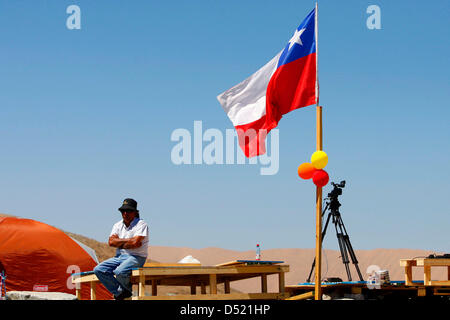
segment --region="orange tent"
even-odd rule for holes
[[[48,288],[48,291],[75,294],[75,287],[71,281],[71,274],[75,272],[84,272],[93,270],[97,263],[91,255],[79,244],[59,229],[34,220],[11,217],[2,217],[0,221],[0,261],[4,266],[6,277],[6,291],[33,291],[33,289]],[[97,299],[111,299],[112,296],[103,285],[97,285]],[[90,299],[90,288],[89,284],[82,284],[81,289],[81,299]]]

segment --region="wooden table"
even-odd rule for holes
[[[289,271],[289,265],[265,264],[257,264],[235,261],[215,266],[153,266],[136,269],[132,271],[131,282],[138,285],[138,296],[131,298],[134,300],[212,300],[255,299],[284,299],[289,295],[285,293],[285,272]],[[258,277],[261,279],[261,292],[255,293],[230,293],[230,282]],[[190,295],[158,296],[157,291],[158,286],[185,286],[190,287]],[[98,281],[97,277],[91,273],[85,273],[74,276],[72,282],[77,283],[89,282],[91,285],[91,300],[96,300],[95,285]],[[268,292],[267,287],[267,277],[270,275],[278,275],[278,292]],[[217,294],[217,284],[224,284],[225,294]],[[145,293],[147,285],[151,285],[151,295],[147,296]],[[209,287],[209,293],[205,292],[207,287]],[[200,293],[197,292],[197,287],[200,287]],[[81,293],[77,289],[77,297]]]
[[[417,285],[412,283],[412,267],[424,267],[424,286],[450,286],[450,259],[432,258],[417,258],[415,259],[400,259],[400,266],[405,267],[405,285]],[[448,273],[447,280],[441,281],[431,281],[431,267],[441,266],[447,267]]]

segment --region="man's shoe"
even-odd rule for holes
[[[115,300],[123,300],[127,298],[132,297],[132,292],[129,291],[125,289],[123,289],[123,290],[119,295],[115,296],[114,297]]]

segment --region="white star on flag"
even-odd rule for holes
[[[300,37],[305,30],[305,28],[304,28],[300,30],[296,30],[295,33],[289,41],[289,46],[288,50],[290,50],[292,46],[296,43],[300,44],[298,45],[303,45]]]

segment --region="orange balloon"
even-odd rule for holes
[[[298,175],[303,179],[311,179],[313,175],[316,170],[312,164],[310,163],[302,163],[298,168]]]

